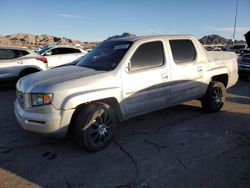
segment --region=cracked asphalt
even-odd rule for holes
[[[236,86],[228,90],[227,102],[221,112],[208,114],[203,112],[198,101],[193,101],[170,108],[134,118],[121,123],[114,140],[106,149],[96,153],[90,153],[80,150],[70,139],[58,139],[44,138],[27,133],[20,128],[15,119],[13,110],[16,90],[12,87],[0,87],[0,187],[105,187],[117,187],[122,188],[131,187],[148,188],[152,187],[161,188],[171,187],[178,188],[223,187],[230,188],[241,187],[250,187],[250,81],[239,81]]]

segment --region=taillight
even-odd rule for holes
[[[37,58],[35,59],[43,62],[43,63],[47,63],[47,59],[45,58]]]

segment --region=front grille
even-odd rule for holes
[[[17,90],[16,92],[16,96],[18,103],[22,106],[24,106],[24,93],[20,92],[22,91]]]

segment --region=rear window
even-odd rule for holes
[[[0,59],[4,60],[5,59],[13,59],[17,57],[17,53],[13,50],[9,49],[0,49]]]
[[[82,52],[78,49],[70,48],[58,48],[59,53],[62,54],[76,53],[80,53]]]
[[[71,48],[55,48],[50,51],[52,51],[52,55],[66,54],[75,53],[81,53],[81,51],[77,49]]]
[[[72,49],[72,52],[70,53],[80,53],[82,52],[78,49]]]
[[[183,63],[187,62],[194,61],[196,57],[196,51],[194,46],[191,40],[170,40],[170,44],[173,56],[175,63]]]

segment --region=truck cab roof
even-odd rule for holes
[[[185,38],[191,39],[189,38],[194,38],[194,36],[192,35],[151,35],[147,36],[143,36],[127,37],[117,39],[113,39],[105,41],[105,42],[114,41],[129,41],[133,42],[135,41],[142,40],[146,39],[149,40],[153,39],[152,40],[156,39],[161,38],[169,39],[174,38],[187,39]]]

